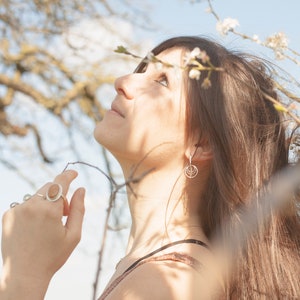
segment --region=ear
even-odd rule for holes
[[[212,150],[210,146],[207,141],[203,141],[203,142],[194,143],[187,147],[185,154],[186,157],[189,161],[191,154],[192,156],[192,161],[195,162],[199,163],[209,161],[213,158],[213,155]]]

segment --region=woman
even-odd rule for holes
[[[118,159],[126,178],[136,179],[128,191],[128,201],[132,218],[132,223],[126,255],[116,267],[116,271],[100,299],[205,299],[216,298],[239,299],[295,299],[300,297],[300,258],[299,217],[297,209],[296,197],[290,197],[287,210],[282,213],[273,212],[268,222],[260,225],[256,233],[244,239],[243,247],[237,249],[234,263],[229,277],[223,277],[219,274],[212,244],[213,238],[217,231],[220,241],[226,244],[238,226],[242,226],[241,208],[257,202],[256,210],[260,209],[259,197],[266,189],[266,183],[274,173],[288,165],[288,151],[285,141],[285,129],[280,116],[266,95],[277,99],[271,80],[261,62],[257,59],[230,52],[216,43],[200,37],[179,37],[167,40],[152,50],[154,57],[142,61],[135,73],[117,79],[115,85],[117,95],[105,117],[95,128],[94,137]],[[70,183],[76,176],[75,171],[67,171],[57,176],[53,183],[48,183],[21,205],[17,205],[5,213],[3,220],[3,258],[4,264],[0,296],[4,299],[42,299],[53,274],[62,266],[80,239],[83,210],[84,189],[75,191],[69,208],[65,198]],[[69,216],[65,228],[60,222],[63,212]],[[217,284],[211,286],[208,277],[213,278]],[[18,251],[25,244],[28,251]],[[195,68],[202,68],[201,75]]]

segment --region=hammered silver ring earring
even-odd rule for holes
[[[185,166],[184,172],[186,177],[189,178],[195,178],[197,176],[198,172],[198,168],[196,166],[192,164],[192,155],[190,155],[189,162],[188,166],[186,168]]]

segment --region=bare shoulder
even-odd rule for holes
[[[190,300],[199,299],[199,294],[204,292],[203,288],[205,287],[205,278],[204,274],[185,264],[180,262],[170,261],[156,261],[154,262],[148,262],[138,267],[132,272],[122,281],[117,286],[107,298],[107,300],[113,300],[117,299],[130,300],[151,300],[155,299],[160,300],[179,300],[186,299]]]

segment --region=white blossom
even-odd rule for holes
[[[197,58],[200,54],[201,52],[200,48],[199,47],[195,47],[190,54],[190,58],[193,59]]]
[[[239,23],[237,19],[227,18],[226,18],[222,21],[218,21],[216,25],[216,30],[222,35],[227,35],[229,31],[230,31],[236,28],[235,27],[239,26]]]
[[[207,63],[210,59],[206,52],[206,51],[200,49],[199,47],[195,47],[191,52],[187,52],[184,57],[184,64],[185,66],[195,64],[195,60],[197,60],[197,59],[202,61],[202,63]]]
[[[198,70],[194,68],[190,70],[189,73],[189,78],[193,79],[197,79],[198,80],[200,78],[201,72]]]
[[[275,51],[275,59],[280,60],[284,60],[285,56],[283,55],[282,51]]]
[[[283,53],[286,48],[287,50],[288,44],[288,40],[286,35],[282,32],[279,32],[267,38],[265,42],[265,45],[273,49],[275,54],[275,58],[278,60],[281,60],[285,58],[284,54]]]
[[[203,80],[203,81],[201,85],[202,88],[206,89],[210,88],[212,84],[211,83],[210,79],[207,77]]]
[[[188,66],[187,65],[191,64],[192,60],[194,60],[199,53],[200,53],[200,49],[197,47],[195,47],[191,52],[187,51],[184,56],[184,66]]]
[[[211,58],[207,55],[206,51],[203,50],[203,52],[202,50],[198,57],[200,58],[203,63],[207,63],[210,59]]]
[[[252,37],[252,40],[257,43],[260,44],[261,42],[258,35],[254,34]]]
[[[266,45],[271,48],[275,50],[283,50],[287,48],[288,46],[288,40],[286,34],[282,32],[278,32],[271,36],[266,39]]]

